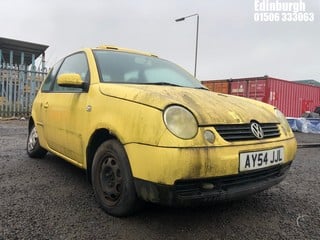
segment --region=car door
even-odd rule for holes
[[[83,160],[82,151],[83,153],[82,133],[81,131],[85,125],[87,117],[86,112],[87,92],[80,88],[66,87],[59,86],[57,83],[58,76],[65,73],[75,73],[81,76],[82,80],[89,83],[89,70],[85,52],[79,52],[65,58],[55,77],[55,79],[50,96],[46,100],[43,107],[47,110],[44,116],[44,121],[46,125],[44,130],[48,145],[54,151],[62,155],[73,163],[82,165]]]
[[[57,93],[52,90],[54,82],[55,82],[57,73],[63,61],[61,59],[58,63],[53,66],[42,86],[41,90],[41,94],[38,94],[36,101],[34,101],[33,106],[38,114],[36,120],[37,118],[38,133],[40,137],[39,138],[43,145],[47,145],[51,150],[55,151],[60,152],[61,145],[61,133],[55,130],[61,128],[57,125],[62,122],[58,120],[59,116],[52,110],[55,110],[55,106],[52,104],[56,102],[55,100],[57,97]]]

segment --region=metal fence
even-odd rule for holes
[[[28,67],[25,65],[20,65],[4,63],[0,64],[0,117],[17,117],[28,116],[30,115],[32,103],[38,90],[40,87],[41,83],[47,75],[46,71],[41,71],[39,67],[37,70],[37,68],[34,63]]]

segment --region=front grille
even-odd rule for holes
[[[223,138],[227,141],[238,141],[251,140],[255,140],[258,138],[252,133],[251,129],[251,125],[249,124],[236,124],[230,125],[215,125],[214,127],[221,137]],[[279,137],[280,133],[277,124],[271,123],[267,123],[265,124],[260,124],[263,130],[264,134],[264,139],[268,138],[272,138]]]
[[[274,179],[282,176],[290,167],[291,163],[288,164],[280,165],[268,168],[268,169],[259,170],[247,173],[243,173],[235,175],[223,177],[212,178],[191,180],[177,180],[175,183],[175,192],[177,196],[184,199],[188,198],[200,197],[204,195],[209,194],[225,192],[233,188],[239,187],[252,184],[256,184],[262,181],[270,179]],[[203,184],[209,184],[207,183],[215,185],[213,190],[206,190],[203,188]]]

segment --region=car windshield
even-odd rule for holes
[[[204,88],[199,81],[195,79],[192,75],[187,72],[180,67],[168,61],[152,56],[148,56],[137,54],[122,52],[99,50],[94,50],[94,53],[100,77],[100,81],[104,83],[116,83],[139,84],[161,85],[165,85],[194,88]]]

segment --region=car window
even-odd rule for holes
[[[55,64],[51,69],[42,86],[41,90],[42,92],[46,92],[50,91],[54,81],[57,73],[62,62],[62,60],[61,60]]]
[[[99,50],[94,50],[95,60],[96,58],[97,66],[100,76],[100,81],[106,83],[117,83],[140,84],[169,85],[196,88],[203,88],[200,82],[187,72],[180,67],[168,61],[152,56],[147,56],[138,54],[122,52]]]
[[[53,91],[58,92],[80,92],[83,90],[79,88],[65,87],[59,86],[57,83],[58,76],[61,74],[68,73],[74,73],[79,74],[84,82],[89,82],[89,77],[90,77],[88,65],[85,53],[83,52],[79,52],[65,58],[59,70],[58,74],[56,74],[56,79],[54,84]]]
[[[158,82],[162,82],[164,78],[167,82],[173,83],[179,85],[183,85],[185,80],[183,76],[172,70],[167,68],[150,68],[152,69],[147,69],[145,72],[145,76],[148,81]]]

